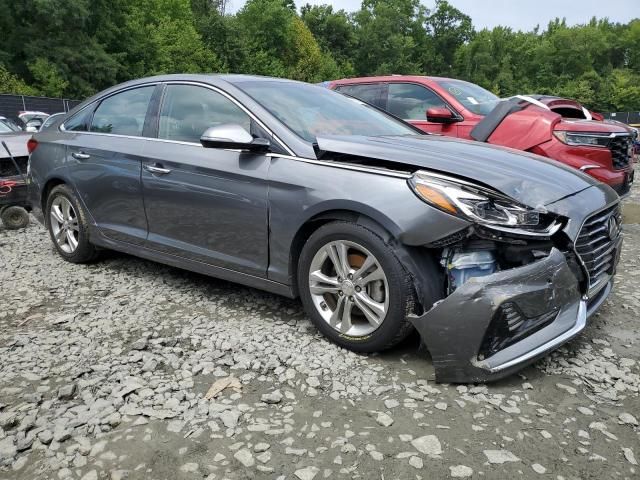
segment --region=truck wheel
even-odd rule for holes
[[[22,207],[18,206],[9,206],[2,210],[1,217],[3,223],[6,228],[12,230],[20,229],[26,227],[29,223],[29,215],[27,211]]]

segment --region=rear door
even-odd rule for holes
[[[145,121],[157,85],[146,85],[118,92],[100,101],[92,111],[84,111],[65,123],[67,150],[67,169],[75,188],[95,222],[106,237],[134,244],[143,244],[147,235],[147,226],[142,195],[141,178],[142,154],[144,147]]]
[[[445,108],[451,110],[447,103],[437,94],[426,86],[412,83],[389,83],[387,99],[385,109],[394,115],[402,119],[411,123],[426,132],[435,133],[456,137],[458,134],[458,127],[456,123],[436,123],[427,121],[426,113],[428,108]]]
[[[382,83],[367,83],[365,84],[339,85],[334,89],[337,91],[357,98],[368,104],[384,109],[384,105],[386,96],[386,85]]]
[[[217,266],[258,276],[265,277],[268,261],[268,228],[267,175],[270,159],[266,155],[233,150],[202,147],[199,140],[206,129],[213,126],[231,123],[240,125],[255,136],[262,136],[246,111],[220,90],[200,84],[167,84],[158,116],[157,140],[149,143],[145,153],[142,176],[146,212],[149,223],[148,247],[166,253]]]

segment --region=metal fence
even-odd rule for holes
[[[640,111],[636,111],[634,112],[613,112],[603,113],[604,117],[608,119],[616,120],[630,125],[640,125]]]
[[[5,94],[0,94],[0,116],[2,116],[16,120],[20,111],[41,111],[50,114],[61,112],[66,112],[73,108],[81,102],[77,100],[32,96],[28,96]]]

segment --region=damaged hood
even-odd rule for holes
[[[466,141],[437,135],[368,137],[364,136],[325,136],[317,137],[317,143],[320,150],[319,156],[331,160],[333,154],[360,157],[372,159],[372,165],[376,159],[398,164],[398,168],[405,166],[414,170],[423,169],[464,178],[469,181],[486,185],[514,199],[531,207],[539,207],[544,206],[598,184],[596,180],[578,171],[553,160],[524,152],[477,142]],[[344,158],[340,161],[350,162],[348,158]]]

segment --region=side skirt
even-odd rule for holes
[[[149,260],[213,277],[291,298],[296,298],[291,286],[247,274],[169,254],[137,245],[111,239],[103,235],[93,224],[90,228],[91,242],[97,246],[121,252]]]

